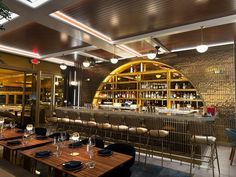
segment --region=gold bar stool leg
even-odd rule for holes
[[[214,147],[215,145],[215,150],[217,162],[218,169],[219,175],[220,173],[220,168],[218,154],[217,145],[215,143]]]

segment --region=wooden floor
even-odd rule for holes
[[[232,166],[230,166],[229,156],[231,148],[223,146],[219,146],[218,148],[220,161],[221,173],[220,177],[235,177],[236,175],[236,158],[235,158]],[[170,168],[188,173],[189,171],[189,163],[182,163],[182,164],[178,161],[174,161],[174,159],[171,163],[170,159],[165,159],[164,162],[164,166],[168,168]],[[10,164],[2,160],[0,160],[0,177],[1,175],[1,171],[6,171],[4,172],[10,175],[11,174],[15,174],[11,176],[17,177],[22,177],[22,173],[21,168],[18,168],[14,171],[18,171],[16,174],[12,169]],[[206,164],[205,164],[200,167],[201,168],[195,167],[193,171],[194,175],[194,177],[210,177],[212,176],[212,172],[210,168],[208,168]],[[153,158],[148,158],[148,159],[147,163],[151,163],[157,165],[161,165],[161,162],[159,157],[155,157]],[[217,177],[219,176],[216,168],[215,170],[215,176]],[[141,161],[144,161],[144,157],[141,157]],[[0,146],[0,151],[2,155],[2,149]],[[26,173],[30,176],[31,176],[28,172]],[[23,173],[25,173],[24,170]]]

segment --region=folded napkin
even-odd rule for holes
[[[35,153],[35,157],[39,157],[37,158],[43,157],[47,157],[51,155],[53,153],[49,150],[43,150],[45,151],[40,151]]]
[[[81,161],[67,161],[69,162],[65,162],[63,165],[63,168],[67,170],[76,170],[81,168],[83,164],[82,163]]]
[[[36,138],[38,140],[44,140],[48,138],[47,136],[41,135],[37,135]]]
[[[20,145],[21,143],[21,141],[17,140],[10,140],[12,141],[8,141],[7,144],[8,145],[14,146],[15,145]]]
[[[24,133],[24,130],[22,129],[20,129],[15,132],[19,133]]]
[[[81,141],[77,141],[77,142],[69,144],[69,148],[77,148],[82,146],[82,142]]]
[[[112,155],[113,152],[111,150],[107,149],[102,149],[98,151],[98,155],[104,156],[108,156]]]

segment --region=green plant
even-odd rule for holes
[[[9,8],[1,1],[3,0],[0,0],[0,20],[4,19],[9,20],[11,19],[11,14]],[[5,29],[1,23],[0,26],[0,30],[5,30]]]

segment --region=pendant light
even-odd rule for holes
[[[86,60],[82,62],[84,63],[82,63],[85,68],[88,68],[90,65],[90,63],[87,58],[86,59]]]
[[[115,56],[115,44],[113,47],[113,58],[110,59],[110,62],[113,64],[117,64],[118,62],[118,60]]]
[[[203,41],[204,43],[203,38],[203,26],[201,26],[201,45],[198,45],[196,48],[196,49],[199,53],[203,53],[207,51],[208,50],[208,46],[206,45],[204,45]]]
[[[63,62],[61,65],[60,63],[60,69],[62,70],[66,70],[67,68],[67,64],[66,66]]]
[[[62,70],[66,70],[67,68],[67,64],[66,66],[63,62],[61,65],[60,63],[60,69]],[[64,59],[64,53],[62,56],[62,59]]]

